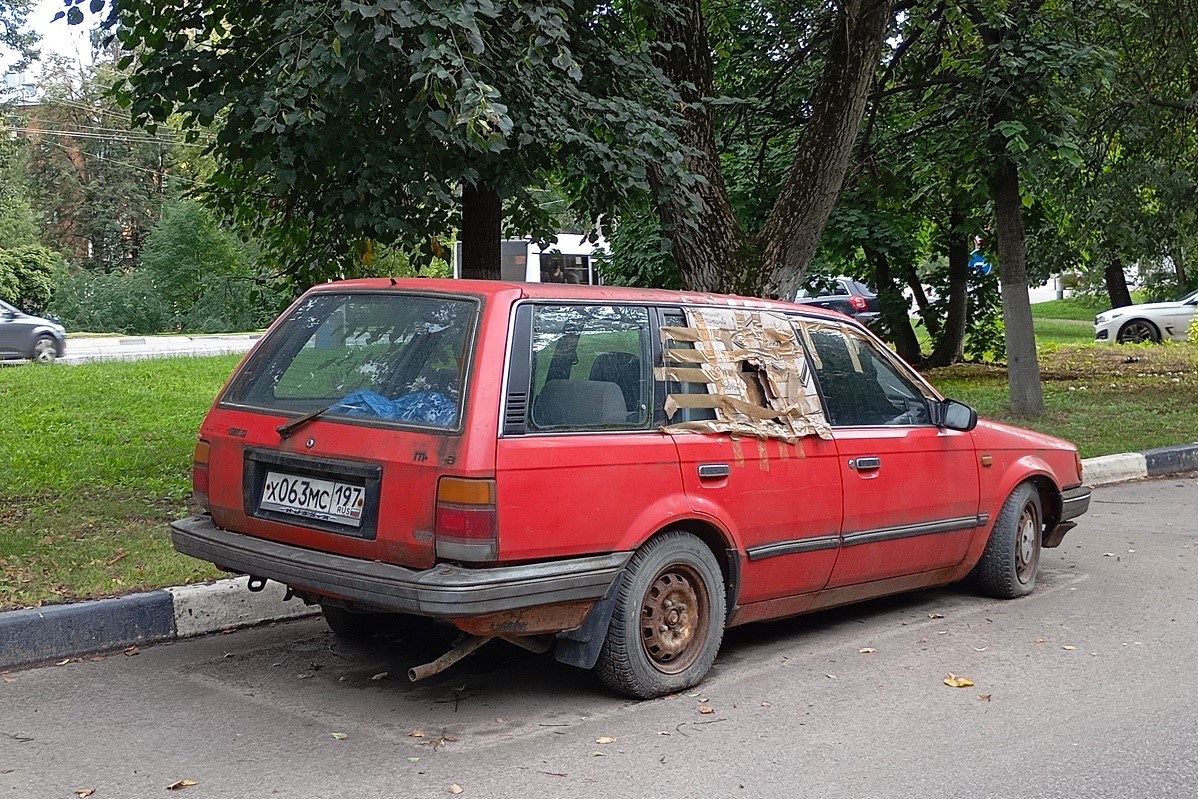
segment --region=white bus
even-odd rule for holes
[[[600,237],[593,245],[585,235],[576,233],[557,233],[557,242],[543,249],[532,239],[506,239],[501,241],[501,280],[531,282],[549,282],[598,285],[602,282],[598,267],[599,256],[606,256],[608,250],[606,241]],[[461,277],[461,242],[454,247],[453,272],[455,278]]]

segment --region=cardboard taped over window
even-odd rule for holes
[[[678,393],[667,395],[665,411],[670,420],[683,408],[713,408],[716,419],[672,422],[663,427],[668,432],[720,432],[795,442],[805,436],[831,437],[802,343],[808,337],[800,321],[778,313],[730,308],[690,308],[685,311],[690,327],[662,327],[664,367],[658,370],[658,379],[678,383],[706,383],[710,394]],[[678,344],[691,344],[693,348],[677,348]]]

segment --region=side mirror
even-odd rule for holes
[[[5,309],[0,313],[0,318],[10,320],[16,318],[17,314],[13,311]]]
[[[938,427],[965,432],[975,429],[978,419],[976,410],[962,402],[951,399],[945,399],[938,403],[931,404],[933,420]]]

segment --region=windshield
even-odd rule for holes
[[[1182,303],[1198,301],[1198,290],[1195,290],[1179,298],[1177,301]]]
[[[339,294],[323,292],[310,296],[293,308],[239,371],[222,398],[222,404],[248,406],[277,412],[307,414],[323,409],[322,418],[342,416],[455,430],[460,423],[465,377],[465,363],[474,332],[479,303],[471,299],[394,293]]]

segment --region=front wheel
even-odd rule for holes
[[[1134,319],[1125,323],[1120,329],[1117,336],[1118,343],[1159,343],[1161,339],[1160,333],[1156,326],[1147,320],[1139,319]]]
[[[1043,525],[1041,504],[1038,490],[1029,483],[1022,483],[1005,501],[996,520],[985,549],[973,572],[979,589],[984,595],[1000,598],[1017,598],[1031,593],[1034,588],[1040,556]]]
[[[726,613],[725,588],[720,568],[711,550],[695,536],[683,531],[670,531],[651,540],[633,555],[617,593],[614,611],[596,667],[599,677],[610,689],[636,698],[647,699],[683,690],[700,682],[713,664],[722,639]]]

